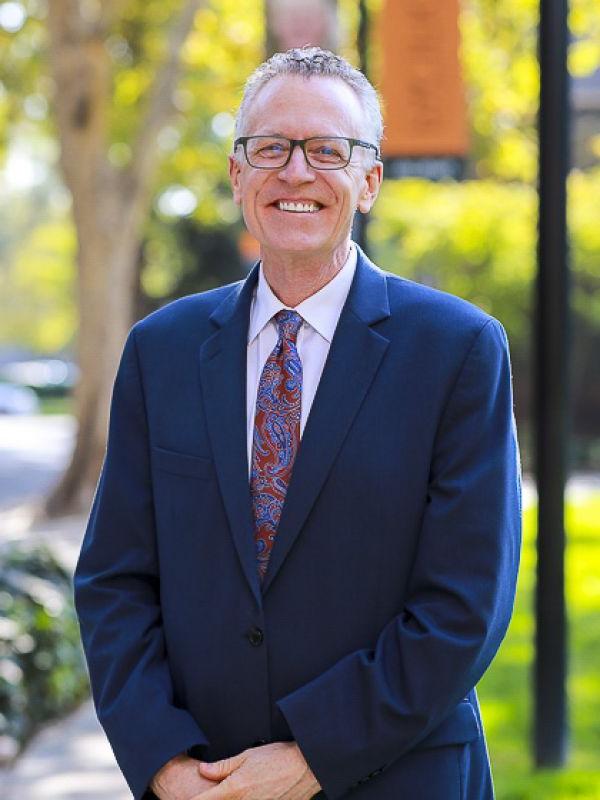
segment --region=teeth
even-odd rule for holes
[[[319,207],[313,203],[296,203],[279,201],[277,205],[279,210],[300,213],[313,213],[319,210]]]

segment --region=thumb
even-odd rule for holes
[[[208,762],[200,761],[198,767],[202,774],[214,780],[222,780],[242,765],[245,757],[242,753],[238,755],[214,762]]]

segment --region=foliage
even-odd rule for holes
[[[147,308],[142,310],[148,313],[164,303],[186,294],[208,290],[243,278],[245,273],[241,258],[229,228],[225,226],[204,227],[191,219],[185,218],[168,225],[153,214],[144,245],[144,269],[142,275],[142,286],[146,300]]]
[[[22,193],[15,193],[6,197],[0,206],[0,212],[10,233],[0,247],[4,252],[5,260],[0,270],[0,341],[17,342],[41,353],[55,353],[71,344],[76,332],[75,269],[76,243],[74,229],[65,209],[30,206]]]
[[[570,664],[568,691],[571,719],[571,746],[567,768],[559,771],[547,770],[533,771],[530,757],[531,701],[531,676],[533,653],[533,591],[535,575],[535,508],[528,509],[525,515],[524,541],[515,612],[506,638],[497,657],[478,687],[499,800],[596,800],[600,795],[600,772],[598,768],[598,753],[600,746],[600,716],[597,709],[600,686],[597,665],[600,661],[600,542],[598,536],[598,520],[600,516],[600,494],[568,505],[566,519],[568,541],[566,571],[566,589],[570,620]]]
[[[233,118],[245,79],[262,57],[263,8],[251,0],[214,0],[197,13],[194,27],[182,54],[185,69],[174,97],[175,114],[170,124],[161,132],[159,142],[162,157],[156,176],[157,198],[170,187],[182,186],[191,191],[196,202],[192,217],[207,226],[234,222],[238,216],[230,195],[227,174],[227,154],[230,148]],[[108,45],[113,59],[114,98],[109,113],[112,143],[109,155],[114,164],[121,167],[128,163],[131,141],[146,101],[145,91],[160,60],[170,19],[181,3],[161,0],[133,0],[125,5],[116,23]]]
[[[538,7],[536,0],[505,0],[500,4],[484,0],[471,0],[462,6],[461,32],[463,45],[462,58],[472,125],[472,153],[478,177],[496,175],[502,178],[533,181],[536,174],[536,119],[539,84],[539,72],[536,54]]]
[[[17,13],[18,18],[20,8],[23,25],[16,24],[7,30],[0,25],[0,50],[3,54],[0,64],[0,156],[4,154],[7,144],[19,134],[29,131],[40,123],[44,126],[48,113],[48,99],[52,88],[45,70],[44,34],[43,19],[45,13],[44,4],[36,0],[29,0],[18,4]]]
[[[7,736],[22,744],[41,723],[67,712],[87,695],[88,685],[79,638],[79,630],[71,598],[71,586],[69,576],[45,547],[38,546],[11,545],[3,547],[0,575],[0,736]]]
[[[369,231],[376,259],[382,265],[417,281],[433,285],[470,300],[501,319],[519,339],[525,335],[529,305],[527,290],[534,272],[536,194],[530,187],[522,185],[503,185],[490,181],[436,184],[418,180],[385,183],[378,202],[374,222]]]
[[[53,86],[49,76],[45,3],[33,0],[12,5],[23,9],[23,24],[9,31],[0,27],[0,46],[9,57],[0,61],[0,137],[10,142],[12,156],[24,153],[36,163],[37,177],[27,183],[21,174],[22,189],[7,186],[0,211],[3,221],[0,230],[0,342],[18,342],[44,354],[73,346],[76,333],[76,246],[68,199],[57,185],[56,168],[59,150],[51,114]],[[156,287],[177,285],[177,276],[169,276],[170,263],[182,261],[178,251],[186,246],[174,239],[172,223],[186,216],[218,237],[225,227],[233,243],[239,215],[229,191],[227,167],[233,120],[245,78],[262,57],[262,6],[249,0],[213,0],[199,11],[182,55],[185,69],[173,98],[174,113],[170,122],[159,134],[160,156],[154,178],[156,206],[146,225],[146,253],[171,251],[171,257],[152,258],[143,268],[143,284],[156,296]],[[109,159],[115,167],[127,167],[153,76],[164,55],[167,32],[182,5],[181,0],[131,0],[117,7],[107,44],[112,66],[113,94],[106,112],[109,130]],[[183,212],[168,200],[177,189],[187,192],[188,208]]]
[[[535,268],[537,195],[533,188],[523,183],[500,183],[494,180],[436,184],[418,180],[384,183],[369,231],[373,257],[381,266],[415,280],[432,285],[473,302],[499,319],[506,326],[511,344],[516,390],[517,414],[521,420],[528,419],[531,399],[531,356],[530,349]],[[596,356],[600,338],[600,271],[598,267],[600,237],[597,221],[600,217],[600,168],[587,172],[573,172],[569,182],[573,277],[572,303],[575,314],[572,372],[574,409],[576,413],[575,436],[600,438],[597,413],[600,388],[600,367]],[[579,465],[597,466],[589,454],[577,452]]]
[[[472,140],[471,157],[476,177],[497,177],[503,180],[519,180],[532,183],[537,175],[537,113],[539,90],[539,69],[537,59],[537,42],[540,3],[535,0],[465,0],[461,4],[462,61],[471,123]],[[574,78],[588,76],[600,67],[600,19],[596,0],[573,0],[569,5],[569,24],[572,37],[569,53],[569,70]]]

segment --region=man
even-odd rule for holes
[[[164,800],[302,800],[312,797],[366,800],[489,800],[493,792],[475,687],[504,637],[512,608],[519,551],[520,495],[507,343],[500,324],[464,301],[382,272],[349,240],[353,216],[370,210],[381,184],[381,118],[375,92],[363,75],[332,53],[310,48],[275,55],[249,79],[239,114],[230,171],[234,197],[261,249],[261,259],[244,282],[175,301],[134,326],[127,341],[115,385],[107,452],[76,574],[76,597],[97,711],[135,798],[156,796]]]

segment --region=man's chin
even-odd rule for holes
[[[297,233],[281,237],[265,239],[261,243],[261,249],[274,254],[277,253],[283,256],[304,253],[333,251],[336,247],[324,238],[304,235]]]

